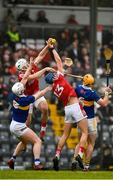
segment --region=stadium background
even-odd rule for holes
[[[101,95],[103,91],[103,88],[106,84],[106,72],[105,59],[103,53],[104,48],[108,47],[113,50],[113,1],[109,0],[109,1],[102,0],[97,2],[94,0],[90,1],[80,0],[72,0],[68,1],[58,0],[59,1],[51,0],[40,1],[32,0],[24,1],[26,0],[6,0],[4,1],[0,1],[0,10],[1,14],[0,21],[0,150],[0,169],[8,169],[7,165],[7,161],[11,155],[17,142],[16,138],[10,134],[9,130],[10,118],[10,110],[11,86],[16,80],[16,70],[14,66],[17,59],[24,56],[25,57],[36,56],[44,45],[45,41],[48,37],[53,37],[57,39],[57,49],[63,60],[66,55],[73,59],[74,65],[68,69],[69,73],[84,75],[85,73],[90,72],[96,77],[96,85],[95,87]],[[113,99],[111,95],[109,105],[105,108],[103,108],[96,106],[96,114],[98,122],[98,135],[92,160],[92,169],[113,169]],[[55,97],[51,94],[47,94],[50,111],[47,132],[44,143],[42,147],[41,159],[50,170],[52,167],[52,159],[54,155],[57,142],[63,131],[63,124],[64,114],[61,103],[57,101]],[[78,140],[77,137],[77,129],[73,128],[69,139],[62,153],[61,164],[60,162],[61,169],[68,169],[70,166],[73,150]],[[25,153],[18,157],[16,163],[16,169],[31,169],[32,165],[32,147],[29,145]],[[38,134],[40,130],[40,113],[34,110],[32,127]],[[48,65],[55,67],[55,63],[51,59],[49,53],[39,67],[42,68]],[[8,31],[12,32],[16,27],[18,36],[15,41],[11,41]],[[75,87],[77,83],[81,83],[79,79],[68,78],[69,82]],[[40,84],[41,89],[46,86],[44,81],[42,78]],[[112,83],[112,77],[113,73],[112,68],[112,59],[111,64],[110,82]],[[40,14],[45,14],[45,17],[39,18]],[[24,15],[19,15],[24,11]],[[71,16],[71,20],[69,20],[70,14]]]

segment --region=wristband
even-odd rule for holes
[[[52,47],[54,48],[49,48],[50,53],[51,52],[56,48]]]

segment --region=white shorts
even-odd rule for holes
[[[71,105],[65,106],[65,123],[76,123],[87,117],[85,111],[84,110],[82,111],[80,106],[79,103],[76,103]]]
[[[15,135],[15,136],[19,138],[20,137],[27,131],[30,129],[25,125],[27,124],[23,123],[17,122],[13,120],[12,121],[10,125],[10,132]]]
[[[32,113],[33,111],[33,106],[35,106],[37,108],[40,103],[40,102],[45,101],[46,101],[45,97],[43,96],[41,97],[34,102],[35,103],[30,104],[29,109],[29,113],[33,114]]]
[[[97,134],[97,123],[96,118],[91,118],[87,119],[88,121],[88,134],[93,134],[91,133],[96,134]],[[81,131],[78,127],[78,131],[80,134]]]
[[[91,133],[97,133],[97,123],[96,118],[92,118],[88,119],[88,131],[89,135]]]

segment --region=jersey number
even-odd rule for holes
[[[60,97],[64,89],[64,87],[60,86],[58,85],[60,84],[58,84],[55,89],[54,92],[54,94],[58,97]]]

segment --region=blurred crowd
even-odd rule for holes
[[[34,4],[43,5],[53,5],[68,6],[89,6],[90,4],[90,0],[75,0],[77,1],[73,0],[37,0],[39,1],[35,0],[26,0],[28,1],[24,0],[5,0],[4,3],[5,4],[10,3],[14,5],[19,4],[30,4],[34,5],[32,4],[36,5]],[[110,7],[112,6],[113,8],[113,0],[109,1],[109,3],[106,1],[104,0],[100,0],[102,1],[98,1],[98,6],[103,7]]]

